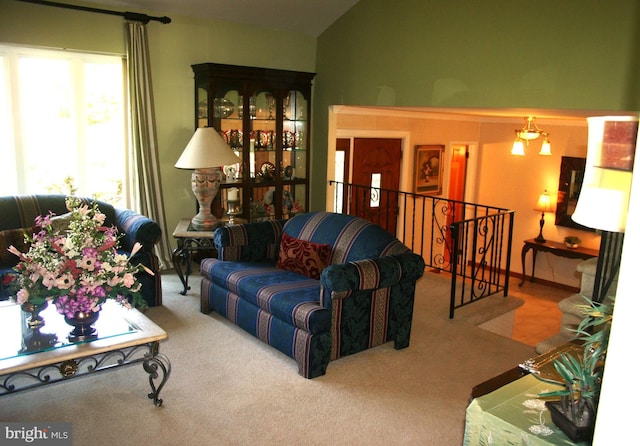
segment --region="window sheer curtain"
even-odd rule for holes
[[[126,21],[128,95],[130,115],[129,120],[131,150],[130,171],[134,189],[130,195],[137,201],[132,207],[157,222],[162,229],[163,234],[160,241],[155,245],[156,253],[160,261],[160,270],[170,269],[170,245],[168,236],[161,184],[152,85],[150,62],[146,25],[136,21]]]

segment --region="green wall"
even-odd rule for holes
[[[147,27],[149,35],[161,174],[167,219],[167,231],[170,235],[178,220],[195,214],[195,204],[190,184],[190,171],[178,170],[173,166],[192,135],[194,127],[194,92],[192,64],[211,62],[313,72],[315,68],[316,39],[308,36],[220,21],[196,19],[170,15],[173,23],[166,25],[151,21]],[[124,54],[124,20],[120,17],[25,3],[13,0],[0,0],[0,43],[18,44]],[[155,17],[163,14],[149,13]],[[118,9],[111,6],[104,9]]]
[[[640,3],[636,0],[539,0],[534,2],[521,0],[405,0],[398,2],[383,0],[361,0],[318,38],[317,49],[314,113],[313,166],[326,166],[327,126],[327,109],[332,104],[403,106],[570,109],[580,110],[640,110],[638,46],[640,39]],[[312,206],[323,207],[326,175],[314,168]]]
[[[193,202],[189,182],[190,173],[172,167],[193,132],[193,79],[190,64],[214,62],[316,72],[314,97],[311,205],[314,209],[324,208],[326,184],[327,110],[333,104],[357,105],[528,108],[607,110],[640,110],[640,96],[637,85],[639,67],[635,55],[639,43],[640,3],[636,0],[541,0],[534,2],[519,0],[403,0],[397,3],[386,0],[362,0],[318,38],[219,21],[187,18],[171,15],[172,24],[149,23],[149,32],[162,178],[169,233],[179,218],[193,214]],[[124,53],[123,18],[24,3],[13,0],[1,0],[0,5],[0,42],[116,53]]]

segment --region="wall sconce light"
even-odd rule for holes
[[[551,146],[549,140],[549,134],[538,128],[534,121],[536,117],[530,116],[525,118],[526,122],[523,128],[515,130],[516,136],[511,152],[511,155],[524,156],[524,144],[529,145],[529,141],[537,139],[542,136],[544,137],[541,149],[538,155],[551,156]]]
[[[553,208],[550,195],[545,188],[545,191],[541,194],[539,198],[536,206],[534,210],[541,212],[540,227],[539,235],[535,239],[536,242],[541,243],[545,243],[546,241],[544,238],[542,233],[545,222],[544,217],[545,212],[547,213],[552,212]]]
[[[194,169],[192,176],[192,190],[199,204],[199,211],[191,220],[191,228],[198,231],[210,231],[214,229],[217,223],[217,219],[211,212],[211,204],[218,192],[222,173],[221,166],[235,164],[241,161],[217,131],[211,127],[203,127],[196,130],[174,167],[184,169]]]

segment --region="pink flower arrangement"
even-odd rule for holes
[[[77,312],[99,311],[103,303],[108,299],[112,299],[129,308],[133,306],[144,307],[145,302],[140,293],[141,284],[136,280],[136,275],[143,267],[148,273],[154,274],[141,265],[134,266],[129,261],[129,257],[117,252],[119,236],[115,227],[104,227],[105,215],[101,213],[95,203],[90,207],[76,198],[67,198],[67,207],[70,211],[68,228],[59,229],[53,218],[54,214],[36,217],[36,226],[41,229],[26,240],[31,244],[27,253],[22,253],[11,245],[8,250],[19,257],[20,261],[14,269],[17,273],[12,285],[16,293],[16,301],[21,304],[27,302],[37,305],[49,301],[54,303],[59,313],[72,318]],[[131,257],[141,248],[140,243],[135,244]]]

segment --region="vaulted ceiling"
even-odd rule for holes
[[[314,36],[318,36],[347,11],[359,1],[357,0],[84,0],[85,2],[100,4],[96,7],[121,11],[138,12],[150,14],[168,15],[175,14],[187,16],[215,19],[301,33]]]

